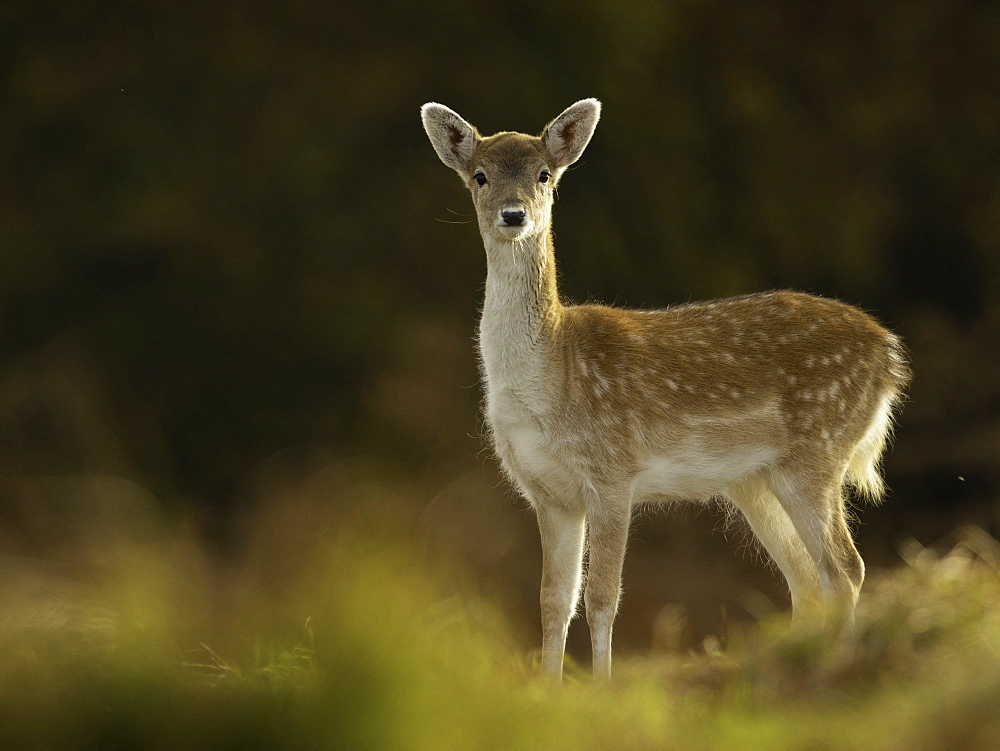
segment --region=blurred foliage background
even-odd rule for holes
[[[512,614],[526,645],[536,641],[538,545],[532,517],[504,486],[482,442],[473,336],[485,271],[484,256],[465,189],[437,160],[419,124],[418,105],[433,99],[454,108],[486,133],[507,129],[535,132],[571,102],[591,95],[603,100],[604,116],[582,164],[566,177],[554,220],[564,295],[639,307],[784,287],[831,295],[864,307],[902,334],[911,349],[916,377],[886,470],[893,493],[885,505],[861,514],[860,549],[871,567],[890,563],[903,536],[930,543],[969,523],[1000,534],[1000,6],[988,0],[882,2],[646,2],[365,3],[7,2],[0,4],[0,537],[5,553],[58,560],[65,538],[82,525],[142,513],[170,515],[209,538],[221,556],[253,543],[240,519],[292,491],[333,507],[345,527],[393,527],[465,567],[476,586]],[[697,632],[719,628],[721,602],[734,618],[785,607],[783,585],[738,544],[713,531],[720,517],[704,513],[645,517],[636,524],[617,643],[625,649],[647,649],[678,601]],[[576,627],[571,648],[586,656],[586,629]]]

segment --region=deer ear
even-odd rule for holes
[[[558,167],[564,168],[576,162],[590,141],[600,116],[601,105],[597,99],[589,98],[577,102],[569,107],[547,126],[541,136],[543,143],[556,161]]]
[[[425,103],[421,109],[421,116],[424,128],[437,154],[445,165],[461,173],[466,172],[480,138],[475,128],[451,109],[436,103]]]

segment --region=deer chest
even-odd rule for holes
[[[497,455],[506,470],[533,505],[550,498],[562,505],[581,503],[584,498],[589,476],[579,457],[567,449],[565,443],[545,429],[543,421],[529,410],[510,392],[501,392],[488,398],[488,418]]]

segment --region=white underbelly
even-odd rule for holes
[[[776,449],[767,445],[741,448],[731,448],[727,451],[714,451],[698,445],[693,441],[672,451],[650,456],[643,461],[631,484],[631,494],[633,501],[652,500],[651,496],[674,500],[702,500],[724,493],[728,487],[748,478],[775,460],[779,454]]]

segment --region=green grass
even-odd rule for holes
[[[733,630],[724,648],[710,639],[699,651],[617,659],[611,684],[595,684],[573,665],[562,687],[540,678],[506,631],[501,617],[473,596],[457,597],[426,572],[425,557],[400,540],[336,531],[336,524],[309,535],[307,522],[290,531],[271,520],[255,529],[250,554],[236,563],[217,564],[183,532],[146,533],[138,540],[111,530],[95,531],[43,559],[0,559],[0,748],[424,748],[919,749],[1000,747],[1000,559],[997,542],[972,529],[954,549],[939,555],[912,545],[896,570],[869,575],[854,632],[834,639],[808,624],[793,630],[783,618]]]

